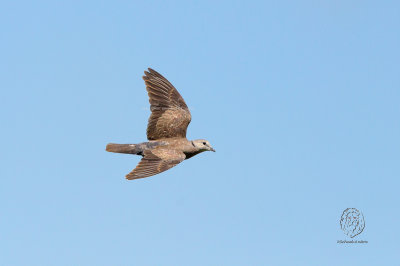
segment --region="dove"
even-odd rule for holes
[[[204,139],[188,140],[186,136],[187,127],[191,121],[191,114],[183,98],[172,84],[160,74],[151,68],[144,72],[143,78],[148,93],[151,113],[147,127],[147,137],[148,141],[136,144],[124,144],[108,143],[105,151],[143,156],[136,168],[126,175],[126,179],[130,180],[143,178],[155,175],[165,171],[194,156],[205,151],[215,151],[208,141]]]

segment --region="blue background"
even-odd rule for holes
[[[305,1],[51,1],[2,1],[0,11],[1,164],[0,203],[0,265],[334,265],[400,265],[399,193],[400,159],[400,71],[400,5],[398,1]],[[128,181],[123,177],[135,167],[140,157],[104,152],[107,142],[136,143],[144,141],[149,109],[147,96],[141,76],[147,67],[152,67],[168,78],[180,92],[191,110],[193,118],[188,130],[188,139],[205,138],[216,148],[217,153],[203,153],[162,174],[141,180]],[[366,240],[369,244],[338,244],[337,240],[351,240],[340,230],[340,216],[345,208],[358,208],[364,215],[367,227],[355,240]]]

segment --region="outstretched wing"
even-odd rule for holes
[[[184,153],[180,151],[167,149],[157,149],[153,150],[144,150],[144,156],[135,169],[127,175],[126,174],[126,179],[130,180],[148,177],[152,176],[167,170],[175,166],[184,160],[186,157]]]
[[[150,68],[149,68],[143,77],[149,97],[150,107],[152,113],[149,119],[147,129],[147,136],[148,140],[155,140],[163,138],[169,138],[178,137],[185,138],[187,128],[191,120],[191,115],[189,110],[181,95],[179,93],[171,83],[159,73]]]

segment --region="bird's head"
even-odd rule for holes
[[[201,139],[197,139],[199,140],[193,140],[192,142],[193,146],[197,148],[201,151],[211,151],[215,152],[215,151],[207,140]]]

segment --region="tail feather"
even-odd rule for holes
[[[117,153],[136,154],[140,154],[140,152],[142,152],[139,147],[135,144],[122,144],[108,143],[106,147],[106,151],[111,152]]]

